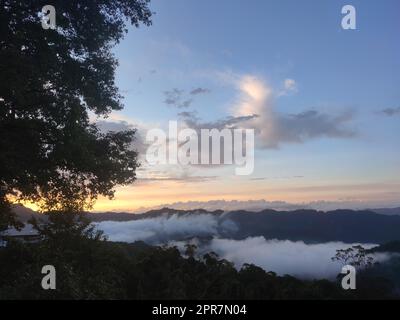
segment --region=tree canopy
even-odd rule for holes
[[[56,29],[42,29],[40,13],[46,2],[38,0],[0,0],[0,6],[0,229],[11,223],[9,208],[10,198],[37,202],[43,210],[81,210],[91,206],[98,195],[113,197],[115,185],[132,183],[135,179],[135,170],[138,165],[136,152],[131,146],[135,131],[131,130],[119,132],[101,132],[90,119],[90,115],[106,116],[113,111],[123,108],[114,75],[118,63],[111,50],[123,37],[129,22],[137,27],[141,24],[150,25],[152,13],[148,6],[150,0],[85,0],[51,1],[56,10]]]
[[[99,235],[89,227],[70,232],[70,227],[75,225],[68,222],[70,215],[64,215],[62,227],[50,228],[42,231],[43,241],[33,244],[26,244],[12,240],[6,248],[0,248],[0,260],[2,264],[0,271],[0,299],[146,299],[155,300],[164,299],[235,300],[239,299],[252,300],[337,299],[398,299],[399,296],[391,279],[399,274],[400,266],[399,262],[387,264],[383,274],[358,274],[357,279],[357,290],[343,290],[340,281],[298,279],[291,276],[279,276],[273,272],[268,272],[252,264],[245,264],[238,270],[228,261],[219,257],[214,253],[208,253],[202,256],[192,257],[184,257],[176,247],[153,247],[141,242],[131,243],[119,243],[99,240]],[[40,285],[42,276],[40,269],[50,261],[57,271],[57,290],[43,290]],[[60,226],[59,221],[51,221],[49,227],[55,223]],[[51,219],[58,219],[59,215],[52,215]]]

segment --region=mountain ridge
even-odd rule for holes
[[[347,210],[341,209],[327,212],[308,209],[289,211],[278,211],[271,209],[267,209],[257,212],[241,210],[225,212],[221,210],[209,211],[203,209],[191,210],[180,210],[168,208],[153,210],[141,214],[119,213],[86,213],[90,220],[97,223],[108,221],[124,222],[147,219],[168,219],[173,216],[180,218],[188,218],[198,215],[209,215],[215,218],[220,230],[223,230],[224,223],[232,223],[236,227],[229,230],[224,230],[224,236],[231,239],[241,240],[250,237],[262,236],[266,239],[301,241],[309,243],[318,242],[340,241],[348,243],[374,243],[378,244],[390,241],[400,240],[400,215],[389,215],[381,214],[368,210]],[[34,217],[44,217],[27,208],[17,207],[17,213],[26,224],[30,212]]]

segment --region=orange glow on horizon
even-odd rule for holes
[[[237,201],[259,200],[274,201],[283,201],[289,203],[303,203],[317,201],[339,201],[350,197],[356,201],[373,201],[377,200],[386,201],[392,201],[393,190],[399,190],[400,184],[345,184],[319,185],[312,182],[299,184],[290,181],[280,182],[274,182],[238,180],[232,177],[231,181],[221,180],[202,182],[164,181],[145,182],[117,188],[115,197],[112,201],[105,197],[99,197],[91,211],[97,212],[104,211],[125,211],[130,212],[152,207],[171,204],[177,202],[185,202],[194,201],[205,202],[214,200]],[[20,203],[33,210],[38,211],[38,204],[27,202]]]

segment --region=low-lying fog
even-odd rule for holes
[[[347,248],[355,244],[339,242],[331,242],[312,244],[307,244],[301,241],[296,241],[267,239],[259,236],[251,237],[241,240],[235,240],[223,237],[224,231],[236,230],[237,226],[230,220],[225,220],[222,224],[214,214],[199,214],[183,216],[175,215],[121,222],[107,221],[96,223],[98,229],[103,230],[110,241],[118,241],[131,243],[140,240],[144,241],[150,244],[169,244],[183,250],[185,244],[189,241],[197,245],[199,254],[214,251],[221,258],[233,262],[238,269],[245,263],[251,263],[261,267],[267,271],[272,271],[280,275],[287,274],[302,278],[311,278],[320,279],[324,278],[333,279],[341,272],[341,264],[337,262],[332,262],[331,258],[336,255],[336,250]],[[390,257],[385,254],[374,254],[375,261],[384,261]],[[376,246],[375,244],[360,244],[367,249]]]

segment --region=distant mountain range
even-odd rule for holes
[[[236,227],[224,232],[224,237],[234,239],[243,239],[249,237],[262,236],[268,239],[303,241],[310,243],[315,242],[341,241],[349,243],[355,242],[370,243],[384,243],[389,241],[400,240],[400,208],[392,209],[383,209],[356,211],[350,210],[338,210],[326,212],[311,210],[279,211],[269,209],[258,212],[251,212],[242,210],[227,212],[221,210],[209,211],[201,209],[195,210],[180,210],[165,208],[158,210],[154,210],[139,214],[105,212],[107,213],[86,213],[93,222],[108,221],[127,221],[143,219],[153,219],[159,217],[167,217],[175,215],[185,217],[193,215],[207,214],[217,218],[220,226],[226,222],[233,223]],[[43,216],[18,204],[14,210],[22,222],[26,223],[31,216],[39,217]]]
[[[235,238],[245,238],[251,236],[263,236],[267,239],[274,239],[311,242],[318,242],[341,241],[348,243],[356,242],[371,243],[382,243],[395,240],[400,240],[400,215],[389,216],[368,211],[339,210],[327,212],[320,212],[312,210],[301,210],[289,212],[279,212],[271,210],[266,210],[258,213],[245,212],[241,211],[228,213],[225,217],[230,219],[240,226]]]
[[[400,208],[379,208],[377,209],[371,209],[370,211],[381,214],[388,215],[400,215]]]
[[[167,203],[150,207],[139,208],[132,210],[128,210],[129,213],[142,213],[151,210],[157,210],[165,208],[171,208],[179,210],[190,210],[200,208],[210,211],[218,210],[222,210],[226,212],[231,211],[236,211],[241,210],[257,212],[267,209],[277,210],[278,211],[311,210],[324,211],[324,212],[341,209],[358,210],[376,210],[372,208],[391,208],[400,207],[400,202],[395,202],[383,205],[381,201],[365,201],[351,200],[329,201],[323,200],[294,203],[296,202],[274,201],[269,201],[264,199],[252,200],[220,200],[198,201],[188,201]],[[397,208],[397,214],[400,213],[400,208]]]

